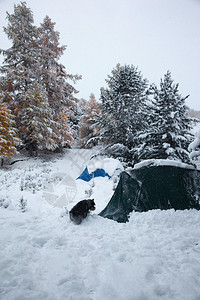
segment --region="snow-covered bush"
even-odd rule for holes
[[[22,212],[26,212],[27,206],[27,200],[23,198],[25,197],[22,196],[19,201],[19,205],[20,209]]]
[[[8,198],[6,197],[2,197],[1,195],[0,200],[0,207],[7,208],[8,208],[8,207],[10,204],[10,202]]]

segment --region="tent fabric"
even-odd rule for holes
[[[106,172],[104,171],[106,170],[101,169],[97,169],[94,171],[90,173],[89,172],[87,166],[82,173],[77,179],[81,179],[88,182],[89,181],[93,178],[96,177],[105,177],[107,176],[110,180],[111,176]]]
[[[76,179],[81,179],[85,181],[90,181],[92,178],[97,177],[108,177],[110,180],[110,178],[119,177],[121,173],[124,169],[122,165],[119,160],[112,158],[102,158],[100,159],[94,158],[89,160],[84,170],[80,176]]]
[[[89,173],[87,167],[86,167],[79,177],[76,179],[81,179],[88,182],[88,180],[89,182],[91,178]]]
[[[189,209],[191,208],[200,209],[200,171],[196,170],[172,166],[148,166],[123,172],[117,187],[110,201],[103,211],[100,214],[100,216],[115,220],[118,222],[127,222],[129,218],[129,214],[133,211],[141,212],[156,209],[168,209],[172,208],[176,209]]]

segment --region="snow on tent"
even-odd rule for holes
[[[88,182],[89,181],[93,178],[98,177],[106,177],[106,175],[109,179],[114,176],[119,176],[123,170],[123,167],[119,161],[115,159],[111,158],[105,158],[100,160],[95,158],[90,161],[81,174],[77,179],[81,179]]]
[[[122,173],[117,187],[110,201],[103,211],[100,214],[100,216],[115,220],[118,222],[127,222],[129,218],[129,214],[133,211],[141,212],[156,209],[168,209],[172,208],[179,210],[194,208],[200,210],[200,170],[197,170],[191,166],[184,164],[167,160],[150,160],[136,165],[134,169],[128,170]]]

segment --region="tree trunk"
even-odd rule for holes
[[[3,162],[4,162],[3,158],[1,158],[1,167],[3,167]]]

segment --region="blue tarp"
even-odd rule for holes
[[[104,169],[97,169],[93,172],[89,174],[87,166],[82,173],[77,179],[81,179],[88,182],[89,181],[93,178],[96,177],[105,177],[107,176],[110,180],[111,176],[107,173],[106,173]]]

